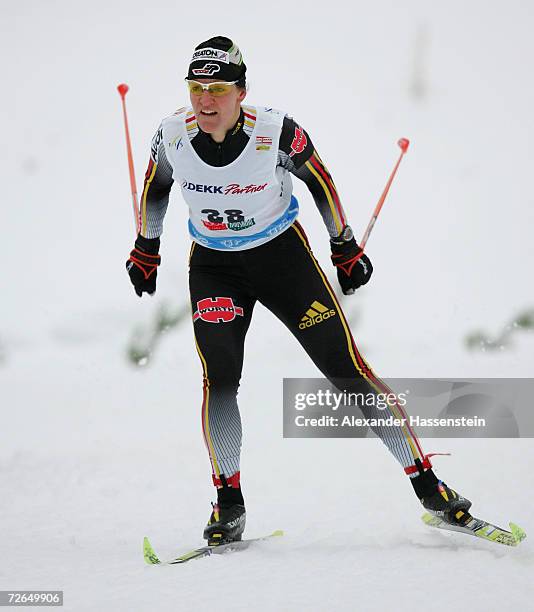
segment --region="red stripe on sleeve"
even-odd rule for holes
[[[330,177],[327,173],[325,168],[319,161],[316,156],[314,151],[310,159],[310,162],[314,167],[321,175],[326,182],[329,188],[335,202],[337,211],[343,227],[346,225],[345,219],[343,213],[340,201],[336,190]]]

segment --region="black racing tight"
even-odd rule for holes
[[[214,481],[219,484],[221,475],[226,479],[239,478],[242,431],[237,399],[237,394],[242,368],[245,338],[256,301],[260,302],[287,326],[325,377],[335,385],[343,379],[343,388],[348,392],[390,393],[390,389],[375,375],[359,353],[334,293],[313,254],[301,226],[295,222],[289,229],[269,242],[248,250],[230,252],[213,250],[194,244],[190,261],[190,289],[196,342],[204,373],[204,395],[202,409],[203,432],[213,470]],[[387,432],[378,426],[375,431],[408,473],[416,472],[414,465],[416,458],[424,463],[424,456],[416,437],[408,427],[387,427]],[[366,418],[385,417],[384,411],[376,415],[376,408],[362,408]],[[402,411],[398,406],[388,410],[396,417]]]

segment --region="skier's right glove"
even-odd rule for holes
[[[353,294],[355,290],[369,281],[373,271],[372,265],[368,257],[364,254],[363,250],[355,241],[352,230],[350,226],[346,226],[343,232],[336,238],[331,239],[331,259],[337,270],[338,280],[344,294],[349,295]]]
[[[161,262],[161,258],[159,254],[160,238],[147,239],[139,234],[135,242],[135,248],[131,251],[130,256],[126,263],[126,268],[137,295],[141,298],[144,291],[152,296],[156,290],[157,267]]]

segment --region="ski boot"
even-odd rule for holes
[[[468,511],[473,503],[449,487],[443,482],[437,478],[431,469],[421,472],[417,477],[412,479],[412,484],[417,495],[425,509],[430,513],[440,518],[444,521],[452,525],[464,525],[471,517]]]
[[[203,536],[208,542],[209,547],[236,541],[240,541],[245,528],[246,518],[246,513],[241,489],[239,481],[239,471],[235,475],[227,479],[222,473],[219,478],[213,477],[214,483],[217,487],[217,503],[212,505],[212,512],[204,531]]]
[[[227,507],[222,507],[218,504],[212,504],[212,513],[204,530],[203,537],[206,539],[209,546],[215,546],[241,540],[246,521],[246,513],[244,505],[237,504]]]

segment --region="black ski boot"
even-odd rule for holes
[[[245,528],[246,518],[246,514],[243,497],[240,486],[229,486],[224,476],[225,475],[221,475],[222,486],[217,487],[217,494],[218,500],[216,504],[212,504],[212,513],[204,530],[203,537],[208,541],[208,545],[214,546],[235,541],[240,541]]]
[[[459,494],[437,478],[431,469],[421,472],[417,477],[411,479],[412,484],[417,495],[425,509],[430,513],[439,517],[446,522],[453,525],[464,525],[471,517],[468,511],[473,503]]]
[[[246,521],[246,513],[244,505],[239,504],[235,504],[229,507],[222,507],[217,504],[213,504],[212,513],[204,530],[203,536],[208,542],[209,547],[241,540]]]

